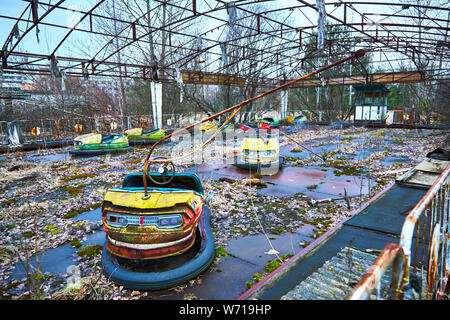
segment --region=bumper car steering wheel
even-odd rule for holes
[[[153,176],[147,172],[147,175],[152,182],[159,185],[164,185],[169,183],[174,179],[175,175],[175,167],[172,161],[168,162],[159,164],[161,165],[158,169],[158,173],[160,174],[162,179],[161,180],[157,179]],[[161,157],[157,157],[153,160],[159,160],[168,159],[165,157],[160,156]]]

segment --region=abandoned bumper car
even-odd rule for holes
[[[255,123],[264,123],[270,125],[272,127],[278,127],[280,123],[279,119],[270,117],[266,117],[264,118],[255,120]]]
[[[259,123],[254,122],[250,122],[248,123],[242,124],[240,127],[241,130],[245,132],[251,130],[259,129],[270,130],[272,129],[272,126],[269,124],[262,122],[257,122]]]
[[[112,134],[104,137],[100,134],[96,133],[91,133],[76,137],[74,140],[74,148],[68,151],[71,155],[83,155],[90,156],[125,152],[133,150],[129,145],[127,137],[121,134]]]
[[[208,123],[204,123],[200,128],[200,132],[203,134],[213,133],[214,132],[220,128],[223,124],[223,123],[214,124]],[[228,123],[228,124],[224,126],[225,127],[220,130],[223,132],[234,132],[234,125],[230,123]]]
[[[154,143],[166,135],[165,131],[159,128],[151,130],[145,130],[142,128],[133,128],[125,131],[124,133],[127,137],[129,141],[130,145],[150,144]]]
[[[195,277],[207,269],[214,258],[215,248],[214,240],[210,224],[210,212],[203,199],[203,189],[199,178],[192,174],[175,173],[174,165],[171,163],[158,172],[145,174],[145,186],[142,173],[130,173],[124,178],[122,187],[107,189],[102,208],[102,219],[107,238],[102,255],[102,264],[104,272],[111,280],[128,288],[142,290],[156,290],[169,288],[183,283]]]
[[[279,156],[279,141],[277,137],[273,137],[270,133],[270,131],[260,130],[255,131],[249,131],[251,133],[242,139],[239,153],[235,158],[235,165],[239,168],[257,172],[258,173],[264,175],[271,175],[276,173],[282,166],[284,158]]]

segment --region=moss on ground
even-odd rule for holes
[[[70,219],[77,216],[82,213],[89,211],[94,210],[102,206],[102,205],[101,201],[100,203],[93,204],[83,208],[71,210],[64,215],[63,218],[68,219]]]
[[[74,180],[79,179],[91,178],[97,176],[94,174],[84,173],[82,174],[78,174],[61,177],[62,181],[66,182]]]
[[[255,284],[261,281],[264,277],[268,275],[274,271],[279,267],[287,260],[293,256],[292,254],[286,254],[272,261],[269,260],[267,264],[263,268],[265,272],[264,274],[258,273],[253,274],[252,277],[252,281],[248,281],[245,283],[247,288],[250,289]]]
[[[82,248],[78,251],[78,255],[81,257],[93,257],[101,253],[103,247],[100,245],[90,245],[92,246],[87,246]]]

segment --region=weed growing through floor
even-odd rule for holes
[[[100,245],[90,245],[92,246],[87,246],[82,248],[78,251],[78,255],[81,257],[93,257],[101,253],[103,247]]]
[[[245,283],[247,288],[248,289],[249,289],[259,282],[265,277],[274,271],[278,268],[286,261],[294,255],[291,254],[286,254],[272,261],[268,261],[268,263],[263,268],[265,272],[264,274],[258,273],[253,274],[252,277],[252,281],[248,281]]]

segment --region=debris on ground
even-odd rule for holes
[[[10,276],[15,264],[21,263],[30,268],[28,259],[34,260],[38,253],[67,244],[76,245],[101,228],[101,223],[82,223],[72,220],[73,217],[99,207],[107,189],[119,184],[127,173],[141,171],[148,148],[136,148],[131,153],[97,157],[79,160],[70,158],[56,161],[28,161],[23,153],[10,154],[0,159],[0,298],[5,299],[81,299],[133,300],[152,297],[151,293],[128,290],[109,281],[101,272],[100,263],[101,254],[96,251],[91,255],[77,256],[79,280],[68,286],[68,279],[74,275],[68,272],[62,275],[40,274],[38,270],[29,270],[29,277],[11,280]],[[369,129],[344,125],[342,129],[318,128],[301,130],[289,134],[293,139],[312,147],[327,144],[337,144],[338,148],[323,155],[327,159],[326,163],[314,156],[307,158],[286,158],[285,166],[359,167],[366,168],[377,182],[369,195],[311,202],[310,198],[302,194],[280,197],[275,194],[265,196],[258,193],[258,187],[264,186],[265,180],[258,177],[228,178],[202,181],[206,196],[210,195],[209,204],[212,214],[212,225],[217,247],[226,247],[230,240],[245,235],[267,233],[277,234],[294,231],[306,224],[315,225],[315,237],[319,236],[348,216],[365,201],[394,180],[398,174],[420,162],[427,154],[441,145],[448,137],[448,133],[436,130]],[[176,163],[177,171],[183,171],[202,161],[204,155],[196,154]],[[158,156],[171,156],[173,144],[157,147]],[[382,161],[388,157],[410,159],[402,162],[386,163]],[[204,152],[211,154],[217,147],[214,142],[205,148]],[[39,157],[54,155],[55,151],[41,150]],[[365,157],[358,155],[362,147],[372,150]],[[236,147],[229,146],[224,149],[227,154],[234,154]],[[280,137],[281,146],[293,143]],[[168,292],[183,291],[182,285]],[[264,217],[264,231],[258,220]],[[201,276],[191,284],[201,283]],[[185,299],[196,299],[188,294]]]

